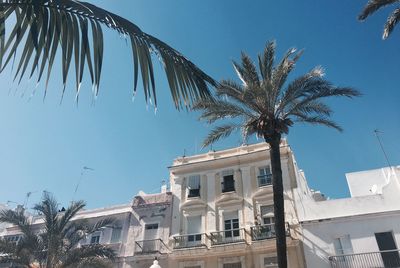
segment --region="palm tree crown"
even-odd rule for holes
[[[239,119],[214,128],[205,140],[203,145],[207,146],[220,139],[229,135],[234,131],[240,130],[245,139],[251,135],[255,134],[262,138],[270,139],[275,133],[287,134],[294,122],[303,122],[328,126],[340,130],[342,128],[330,119],[332,111],[323,101],[326,97],[341,96],[351,97],[361,95],[357,90],[347,87],[336,87],[323,78],[323,68],[317,67],[287,84],[287,79],[303,51],[298,52],[294,49],[290,49],[276,66],[274,62],[275,52],[275,42],[268,42],[264,54],[258,56],[259,72],[248,55],[242,52],[241,63],[233,62],[234,68],[242,84],[240,84],[232,80],[222,80],[217,90],[217,98],[213,100],[205,100],[197,102],[193,109],[202,111],[200,119],[205,120],[210,124],[221,119],[232,118]]]
[[[0,0],[0,72],[16,58],[14,81],[18,77],[19,83],[24,76],[32,77],[37,72],[37,83],[42,80],[45,72],[46,79],[45,94],[46,95],[48,83],[58,49],[60,52],[64,93],[71,63],[75,64],[76,97],[78,97],[85,67],[87,66],[93,86],[94,95],[97,96],[98,92],[103,61],[103,52],[104,48],[102,27],[105,26],[114,30],[129,39],[132,51],[134,70],[133,74],[134,86],[133,92],[136,93],[137,84],[140,70],[146,101],[151,100],[157,105],[155,85],[155,78],[152,60],[153,53],[163,64],[174,102],[176,107],[189,106],[192,101],[210,96],[208,84],[215,85],[215,81],[177,51],[158,39],[142,31],[138,26],[123,18],[89,3],[73,0]],[[9,25],[8,20],[12,17],[16,20],[11,31],[6,33],[6,29]],[[19,47],[24,48],[17,53]]]
[[[399,0],[369,0],[359,16],[358,17],[359,20],[363,21],[368,17],[380,9],[385,7],[389,5],[398,4],[399,4]],[[383,37],[383,39],[387,39],[392,32],[394,28],[400,20],[400,4],[388,17],[386,22],[384,26]]]
[[[94,244],[78,247],[79,243],[88,235],[97,231],[112,223],[113,219],[107,218],[90,225],[86,220],[72,221],[72,218],[81,210],[86,206],[83,201],[76,201],[63,212],[59,212],[57,201],[50,194],[45,193],[42,201],[33,208],[43,216],[43,225],[33,224],[23,211],[6,210],[0,212],[0,222],[6,222],[17,226],[21,232],[21,239],[16,243],[3,238],[0,239],[0,261],[12,263],[16,267],[62,268],[83,267],[109,267],[111,261],[115,258],[115,254],[113,250],[103,245],[98,244]]]

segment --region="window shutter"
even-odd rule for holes
[[[199,189],[200,187],[200,175],[194,175],[189,177],[188,186],[189,189]]]
[[[274,217],[274,212],[273,205],[269,205],[267,206],[262,206],[260,207],[261,217]]]

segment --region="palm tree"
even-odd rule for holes
[[[177,51],[160,40],[144,32],[137,26],[126,19],[89,3],[75,0],[0,0],[0,73],[15,59],[14,78],[21,82],[22,78],[26,76],[30,78],[36,73],[38,83],[46,77],[44,97],[46,95],[48,83],[57,53],[60,49],[63,86],[62,97],[65,90],[71,62],[75,65],[76,97],[78,99],[85,67],[87,66],[93,87],[94,96],[98,95],[103,59],[103,26],[114,30],[128,39],[131,46],[134,67],[133,78],[134,83],[133,92],[136,93],[138,78],[140,69],[146,101],[153,101],[154,105],[157,105],[152,53],[162,62],[167,77],[174,103],[177,108],[190,105],[193,101],[211,96],[207,84],[215,85],[215,81]],[[10,25],[14,25],[10,32],[5,31]],[[18,51],[19,47],[23,51]]]
[[[112,223],[114,219],[108,218],[99,221],[94,224],[90,224],[84,220],[72,220],[75,215],[86,206],[83,201],[73,202],[64,212],[59,212],[57,201],[50,194],[44,193],[42,201],[33,208],[43,216],[43,223],[33,224],[23,211],[5,210],[0,212],[0,222],[6,222],[18,227],[21,233],[21,239],[17,242],[7,241],[7,239],[0,239],[0,261],[12,263],[13,267],[22,267],[31,268],[35,267],[46,268],[99,267],[110,267],[110,263],[116,256],[113,250],[101,244],[94,244],[78,247],[80,241],[89,235]]]
[[[383,39],[387,39],[392,32],[394,28],[400,20],[400,8],[399,1],[397,0],[369,0],[359,16],[358,17],[359,20],[364,21],[367,17],[371,15],[380,9],[385,7],[389,5],[397,4],[398,5],[396,9],[390,14],[384,26],[383,37]]]
[[[274,208],[277,254],[279,268],[287,268],[286,240],[283,187],[280,154],[280,146],[282,135],[288,134],[290,128],[295,121],[322,125],[342,130],[336,123],[330,120],[332,111],[322,100],[327,97],[342,96],[351,97],[360,95],[359,91],[346,87],[336,87],[323,78],[323,72],[321,67],[317,67],[304,75],[297,78],[291,82],[287,82],[288,75],[292,71],[302,52],[298,52],[294,49],[290,49],[278,64],[275,64],[275,42],[268,42],[263,54],[258,56],[259,72],[249,56],[242,52],[241,63],[233,62],[234,69],[241,80],[241,84],[231,80],[222,80],[216,91],[217,97],[211,100],[203,100],[194,105],[194,110],[202,111],[200,118],[210,124],[223,119],[231,119],[231,121],[216,127],[210,132],[204,142],[203,147],[210,145],[221,138],[226,137],[235,131],[240,131],[245,140],[253,134],[264,139],[270,146],[270,155],[273,180]]]

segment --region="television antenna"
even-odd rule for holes
[[[374,133],[377,139],[381,149],[383,153],[389,167],[390,168],[391,168],[391,164],[384,148],[382,141],[381,142],[380,134],[383,134],[383,132],[378,129],[376,129],[375,128]]]
[[[86,166],[83,166],[81,170],[80,176],[77,184],[75,188],[72,200],[72,202],[74,201],[75,197],[76,194],[80,185],[84,175],[89,171],[94,171],[94,169]]]

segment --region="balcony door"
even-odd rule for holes
[[[187,246],[195,246],[201,244],[201,216],[193,216],[187,218],[187,231],[188,237]]]
[[[381,233],[375,233],[375,237],[380,251],[389,251],[391,252],[381,252],[381,256],[384,264],[384,267],[399,267],[400,265],[400,261],[399,252],[397,251],[392,251],[393,250],[397,250],[396,244],[394,240],[392,232],[383,232]]]
[[[233,240],[238,237],[240,236],[239,224],[238,213],[239,212],[235,211],[233,212],[225,213],[224,216],[224,235],[226,240],[232,239]]]
[[[156,239],[158,238],[158,223],[155,223],[151,224],[147,224],[145,225],[143,247],[143,251],[146,252],[156,252],[157,250],[157,243]]]

